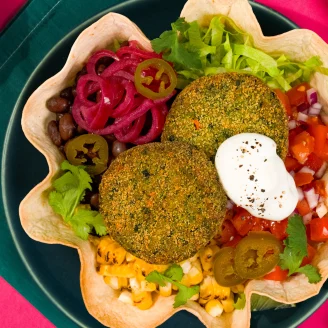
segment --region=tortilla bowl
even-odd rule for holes
[[[328,243],[321,245],[314,260],[323,278],[319,284],[313,285],[308,283],[304,275],[295,276],[283,283],[261,280],[250,281],[245,290],[247,303],[243,310],[236,310],[231,314],[226,313],[218,318],[213,318],[197,303],[190,301],[184,306],[173,310],[173,297],[158,297],[151,308],[145,312],[117,300],[118,293],[110,288],[96,272],[95,249],[91,241],[84,241],[76,237],[74,233],[52,209],[48,204],[46,190],[51,186],[51,182],[64,158],[58,149],[52,143],[47,133],[47,124],[56,115],[44,109],[46,100],[61,90],[71,81],[87,59],[93,52],[110,44],[114,39],[125,40],[136,40],[146,49],[151,50],[150,42],[134,24],[125,17],[114,13],[110,13],[82,32],[75,42],[68,57],[66,64],[60,72],[45,82],[35,91],[26,104],[23,112],[22,123],[23,131],[28,139],[46,158],[49,168],[49,175],[29,193],[21,203],[19,211],[22,225],[27,234],[35,240],[50,244],[63,244],[77,249],[81,260],[81,270],[80,279],[83,298],[89,313],[106,326],[115,327],[156,327],[176,312],[184,309],[194,314],[208,327],[248,327],[250,323],[250,299],[252,293],[264,295],[283,303],[296,303],[316,295],[328,276]],[[276,37],[264,37],[257,21],[247,0],[189,0],[180,15],[188,21],[198,20],[205,23],[208,18],[216,14],[223,14],[232,18],[238,26],[253,36],[255,46],[269,53],[284,53],[294,60],[305,60],[314,55],[319,55],[325,66],[328,66],[328,45],[314,33],[306,30],[295,30]],[[318,90],[320,102],[324,105],[324,110],[328,112],[328,77],[316,73],[312,78],[311,85]],[[323,178],[328,182],[328,172]]]

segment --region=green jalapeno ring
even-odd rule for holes
[[[254,279],[259,278],[270,272],[278,263],[280,258],[279,255],[283,249],[282,243],[275,236],[268,232],[259,231],[257,232],[251,232],[238,243],[235,250],[234,259],[234,267],[237,274],[246,279]]]
[[[154,100],[164,98],[170,95],[174,90],[177,84],[177,77],[175,72],[168,62],[158,58],[153,58],[144,61],[140,63],[137,67],[135,71],[135,86],[138,92],[142,95],[150,99]],[[154,68],[158,70],[155,76],[155,80],[160,81],[160,84],[158,92],[156,92],[145,86],[143,84],[149,85],[153,82],[153,77],[149,76],[143,76],[143,71],[150,68]],[[166,89],[165,85],[168,83],[170,83]]]
[[[73,139],[69,140],[65,146],[65,152],[67,159],[71,164],[76,166],[81,165],[86,165],[86,170],[89,174],[96,175],[103,173],[107,169],[108,157],[109,157],[107,141],[102,136],[93,134],[84,134]],[[86,156],[91,160],[92,164],[87,164],[88,160]],[[91,145],[91,149],[87,145]]]

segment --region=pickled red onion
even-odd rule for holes
[[[130,41],[128,46],[124,46],[117,51],[116,54],[108,50],[100,50],[93,54],[88,61],[87,66],[87,70],[88,74],[81,76],[78,81],[76,90],[77,94],[73,104],[72,113],[77,124],[89,132],[101,135],[114,134],[117,139],[122,142],[128,142],[136,144],[141,144],[153,141],[160,135],[163,129],[168,110],[166,103],[177,92],[173,92],[168,96],[154,101],[146,98],[138,93],[134,85],[134,71],[139,64],[146,59],[155,58],[161,58],[161,56],[155,53],[140,49],[136,41]],[[104,57],[112,57],[114,61],[98,75],[97,72],[97,63]],[[146,121],[146,116],[148,111],[150,111],[152,119],[151,125],[147,132],[142,135]]]

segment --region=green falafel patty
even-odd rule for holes
[[[119,155],[112,163],[103,176],[100,186],[100,210],[108,228],[109,235],[130,253],[152,264],[162,264],[177,263],[193,256],[200,248],[208,243],[221,228],[224,218],[227,199],[218,177],[215,167],[209,160],[206,154],[185,143],[169,142],[147,144],[135,147]]]
[[[284,107],[273,90],[255,76],[241,73],[230,72],[200,78],[189,85],[177,96],[167,117],[161,141],[180,141],[187,142],[202,150],[213,160],[217,150],[222,142],[236,134],[249,132],[262,134],[271,138],[276,142],[278,155],[284,159],[288,149],[288,121]]]

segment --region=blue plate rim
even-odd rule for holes
[[[51,302],[70,319],[81,327],[89,328],[83,324],[60,304],[57,300],[52,297],[50,292],[41,283],[26,259],[25,260],[24,252],[20,245],[10,218],[6,190],[5,192],[7,166],[6,164],[7,154],[10,132],[20,108],[22,107],[22,99],[31,80],[33,80],[39,68],[56,49],[59,43],[64,42],[73,34],[75,34],[81,27],[85,28],[109,12],[114,12],[127,5],[138,2],[142,2],[145,0],[128,0],[107,9],[93,16],[76,27],[68,33],[52,47],[52,48],[42,60],[35,68],[26,82],[16,102],[9,120],[4,139],[1,164],[2,165],[1,176],[1,190],[4,208],[5,216],[13,241],[23,263],[31,276],[38,286]],[[295,29],[299,29],[299,26],[285,16],[271,8],[259,3],[249,0],[252,7],[263,9],[285,21]],[[322,299],[317,302],[315,306],[312,307],[310,311],[307,311],[307,316],[299,319],[291,326],[288,328],[296,327],[309,317],[325,302],[328,297],[328,291],[322,295]]]

